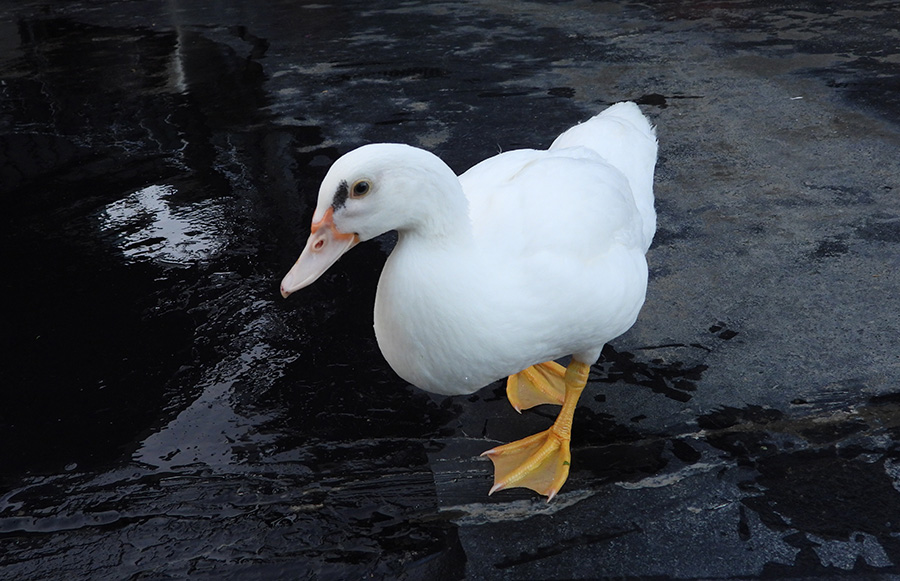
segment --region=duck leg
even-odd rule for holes
[[[549,361],[531,366],[520,372],[509,376],[507,382],[507,396],[510,403],[518,412],[542,404],[562,405],[565,400],[566,386],[564,378],[566,369],[561,365],[553,361]]]
[[[569,446],[570,442],[574,410],[587,381],[590,365],[572,359],[565,373],[565,396],[562,408],[550,429],[520,440],[491,449],[482,454],[489,457],[494,464],[495,472],[494,484],[489,494],[505,488],[520,487],[529,488],[542,495],[548,496],[548,502],[555,496],[568,477],[571,458]]]

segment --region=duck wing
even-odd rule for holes
[[[508,244],[519,244],[523,252],[531,244],[538,244],[547,251],[558,243],[560,250],[567,253],[582,252],[592,255],[603,251],[612,240],[638,245],[646,253],[657,227],[652,184],[657,151],[656,132],[634,103],[618,103],[589,120],[571,128],[559,136],[548,150],[523,149],[500,154],[478,164],[459,177],[469,202],[470,217],[476,237],[484,239],[484,243],[499,243],[494,237],[499,235]]]
[[[623,102],[613,105],[591,119],[567,130],[554,141],[548,150],[555,151],[581,147],[585,147],[595,152],[626,176],[643,223],[642,240],[645,252],[649,247],[656,229],[656,216],[654,208],[653,181],[658,148],[655,130],[634,102]]]
[[[483,162],[459,177],[469,202],[469,211],[474,236],[480,247],[490,252],[500,252],[505,261],[533,258],[537,255],[553,255],[557,258],[590,260],[607,251],[614,242],[631,247],[644,247],[644,224],[626,176],[594,151],[585,147],[571,147],[543,151],[521,150],[501,154]]]

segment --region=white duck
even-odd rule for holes
[[[372,144],[349,152],[334,163],[321,184],[309,238],[301,256],[281,282],[283,297],[312,283],[354,245],[394,229],[399,240],[387,260],[378,284],[374,314],[375,332],[382,354],[400,377],[426,391],[447,395],[469,394],[507,375],[507,396],[518,411],[541,403],[563,404],[559,416],[548,431],[485,452],[495,464],[495,482],[490,492],[509,487],[527,487],[552,499],[568,477],[570,461],[569,443],[575,406],[604,344],[631,328],[644,301],[647,283],[646,253],[655,231],[652,185],[657,149],[655,131],[634,103],[619,103],[559,136],[548,150],[519,150],[502,153],[476,165],[459,177],[434,154],[402,144]],[[552,361],[572,354],[567,369]]]

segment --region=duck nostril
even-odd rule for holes
[[[325,241],[320,239],[321,240],[316,241],[313,246],[313,249],[317,251],[323,249],[321,248],[325,245]]]

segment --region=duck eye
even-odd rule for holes
[[[362,180],[355,182],[352,188],[352,195],[355,197],[361,197],[367,194],[370,190],[370,183],[366,180]]]

